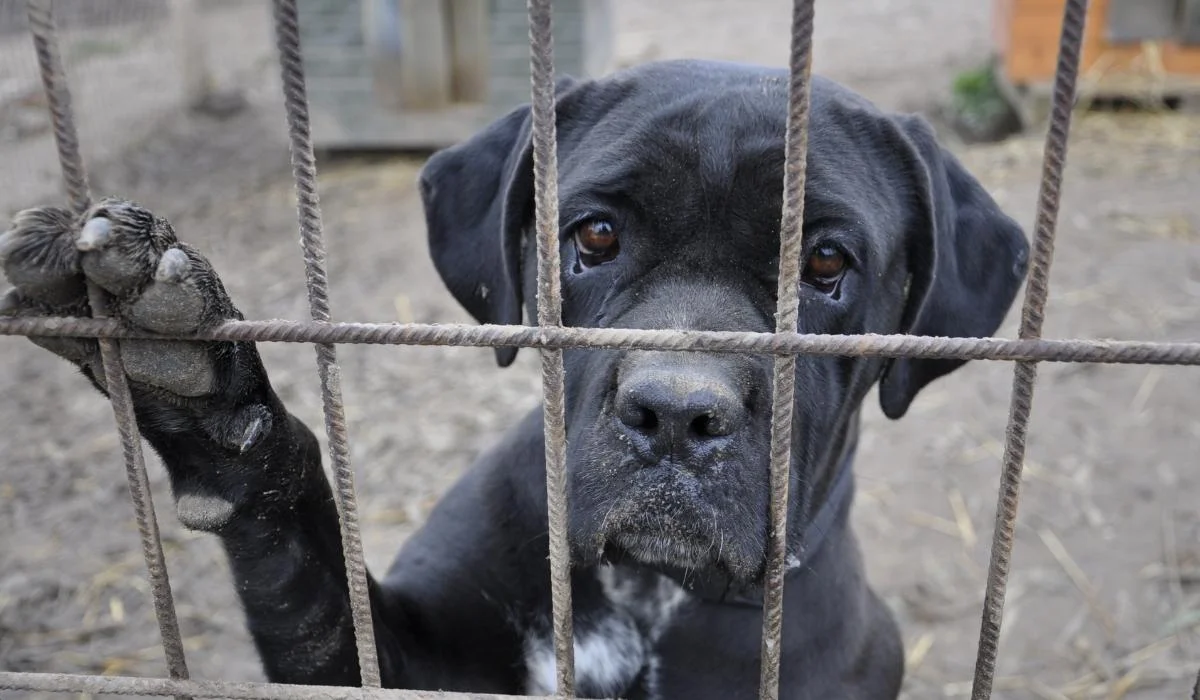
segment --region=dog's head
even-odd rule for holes
[[[649,64],[594,81],[559,81],[557,115],[564,324],[621,328],[765,331],[774,330],[788,77],[784,71],[695,61]],[[990,336],[1004,319],[1026,270],[1027,242],[1021,230],[917,117],[888,115],[837,84],[815,78],[812,89],[799,324],[801,332],[826,334],[905,333],[934,336]],[[767,534],[771,360],[767,357],[575,349],[566,353],[570,537],[576,556],[623,555],[653,566],[719,571],[738,580],[754,580],[762,572]],[[517,324],[536,317],[531,126],[528,106],[504,116],[472,139],[434,155],[420,175],[433,261],[453,295],[480,323]],[[877,380],[884,413],[899,419],[923,386],[963,364],[959,361],[800,356],[796,371],[791,530],[803,532],[809,497],[830,477],[848,441],[860,403]],[[500,365],[512,362],[516,349],[497,349]]]

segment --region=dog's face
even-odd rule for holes
[[[572,326],[656,329],[767,331],[774,329],[788,76],[782,71],[695,61],[654,63],[591,82],[562,81],[558,90],[559,190],[564,324]],[[623,557],[672,570],[713,571],[744,582],[761,576],[766,549],[772,360],[768,357],[687,353],[574,350],[566,352],[570,540],[577,558]],[[1002,323],[1026,270],[1026,237],[918,119],[883,114],[862,98],[819,78],[812,91],[799,324],[805,334],[902,333],[987,337]],[[527,107],[515,110],[472,139],[434,155],[420,176],[433,259],[452,294],[482,323],[514,324],[536,316],[530,121]],[[837,466],[860,403],[876,380],[885,414],[899,419],[920,389],[962,362],[802,356],[797,360],[790,530],[802,533],[813,495]],[[496,350],[501,365],[512,362],[515,348]]]

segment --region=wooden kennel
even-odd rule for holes
[[[1140,97],[1148,94],[1171,98],[1200,93],[1200,0],[1091,0],[1081,58],[1079,86],[1081,93],[1097,97]],[[995,44],[998,48],[1000,73],[1006,81],[1019,89],[1036,91],[1048,89],[1053,79],[1065,0],[993,0]]]
[[[314,145],[324,149],[373,148],[433,149],[455,143],[474,133],[496,117],[530,98],[528,9],[525,0],[298,0],[305,66],[307,72]],[[612,35],[609,0],[554,0],[555,63],[558,73],[587,78],[604,72],[611,57]]]

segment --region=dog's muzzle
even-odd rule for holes
[[[573,480],[574,535],[581,550],[594,556],[618,558],[629,557],[646,564],[678,565],[694,569],[720,565],[748,575],[758,568],[765,548],[768,474],[767,365],[754,358],[696,353],[632,352],[619,359],[602,411],[580,428]]]

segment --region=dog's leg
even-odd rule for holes
[[[288,413],[273,391],[253,343],[124,340],[120,343],[141,432],[162,458],[169,475],[180,519],[189,528],[213,532],[223,540],[252,632],[270,680],[282,682],[357,685],[359,677],[336,510],[313,433]],[[12,229],[0,237],[0,262],[14,288],[0,298],[0,314],[85,316],[87,282],[96,283],[113,296],[112,315],[135,328],[166,334],[186,333],[241,317],[206,258],[176,238],[170,223],[129,202],[106,199],[79,218],[61,209],[41,208],[18,213]],[[382,669],[388,684],[403,683],[402,652],[393,629],[404,629],[398,611],[386,611],[377,586],[371,583]],[[103,393],[105,384],[96,340],[34,337],[37,344],[75,363]]]

